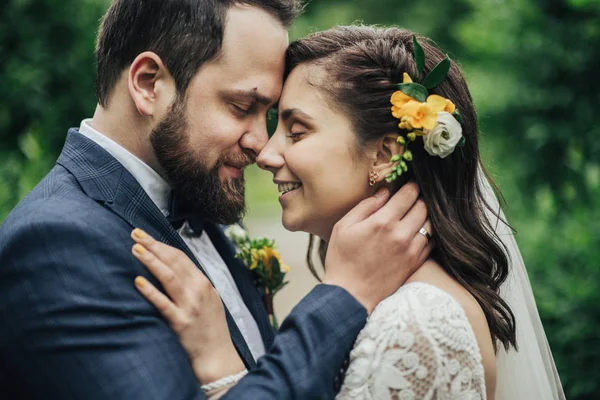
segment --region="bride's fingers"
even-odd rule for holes
[[[358,222],[361,222],[379,210],[389,198],[390,194],[389,190],[383,188],[379,188],[376,194],[362,201],[347,213],[337,224],[339,226],[347,226],[352,225]]]
[[[183,280],[192,276],[199,270],[194,263],[182,252],[180,250],[156,240],[150,235],[138,228],[137,228],[132,231],[131,235],[132,239],[146,248],[169,268],[173,270],[174,274]]]
[[[417,233],[421,227],[423,227],[427,222],[428,216],[427,205],[422,199],[418,199],[407,213],[400,222],[403,228],[411,231]]]
[[[132,252],[135,257],[146,266],[149,271],[157,278],[164,288],[169,296],[177,303],[181,301],[180,297],[183,293],[183,289],[180,277],[178,277],[172,269],[164,263],[145,247],[139,243],[136,243],[132,248]]]
[[[171,326],[177,326],[181,318],[180,312],[175,304],[152,284],[148,280],[141,276],[135,278],[135,285],[138,290],[163,316],[167,320]]]
[[[435,242],[432,238],[423,249],[419,257],[418,265],[422,265],[429,257],[431,252],[435,247]]]
[[[406,215],[414,212],[411,211],[414,209],[419,197],[420,189],[417,184],[413,182],[409,182],[400,188],[377,213],[381,217],[385,220],[393,221],[396,220],[404,220]]]

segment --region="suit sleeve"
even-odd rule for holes
[[[252,371],[225,395],[221,399],[243,399],[248,398],[280,400],[291,399],[333,399],[341,386],[341,378],[348,366],[347,357],[360,331],[366,323],[367,312],[351,295],[342,288],[326,285],[317,285],[294,309],[282,325],[269,352],[259,360],[257,369]],[[243,397],[248,393],[256,393],[256,397]]]
[[[188,358],[177,337],[149,303],[138,293],[133,284],[134,277],[140,274],[157,283],[130,253],[131,241],[121,221],[108,220],[101,226],[91,218],[66,219],[60,215],[50,221],[39,222],[30,217],[26,222],[2,227],[0,237],[0,372],[17,398],[107,399],[122,400],[142,399],[149,400],[206,399],[192,371]],[[284,323],[270,353],[260,360],[259,367],[226,395],[225,399],[308,399],[333,398],[336,387],[335,378],[360,329],[365,325],[366,312],[352,297],[340,288],[320,285],[300,303]]]

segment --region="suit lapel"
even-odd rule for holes
[[[126,168],[101,147],[91,140],[80,134],[74,129],[70,129],[64,148],[57,162],[72,173],[88,196],[100,202],[131,225],[132,228],[137,227],[144,230],[162,242],[182,250],[210,280],[204,269],[180,236],[173,228],[169,222]],[[232,340],[245,364],[250,369],[254,368],[256,363],[243,337],[229,311],[225,308],[227,322]]]
[[[235,256],[235,248],[229,239],[225,236],[223,230],[218,226],[207,222],[204,228],[215,247],[228,267],[237,286],[244,302],[257,323],[266,351],[273,345],[274,333],[272,328],[262,299],[262,295],[254,284],[252,275],[246,266],[239,260]]]

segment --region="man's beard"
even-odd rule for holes
[[[219,168],[225,163],[237,165],[253,163],[255,157],[249,154],[228,154],[221,156],[214,167],[208,168],[203,161],[197,158],[193,149],[189,147],[189,133],[187,129],[185,110],[185,102],[179,97],[173,104],[165,118],[156,126],[151,135],[151,142],[157,158],[167,177],[174,187],[179,199],[185,202],[183,208],[203,217],[207,220],[215,223],[228,225],[240,221],[246,212],[245,195],[245,184],[243,176],[238,179],[230,178],[222,183],[219,174]]]

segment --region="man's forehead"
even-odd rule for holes
[[[224,27],[223,42],[223,49],[234,47],[241,51],[256,50],[269,50],[272,45],[283,54],[289,44],[289,35],[286,29],[278,19],[261,8],[254,6],[246,6],[242,7],[234,6],[229,9]]]
[[[279,98],[283,84],[283,76],[285,65],[285,54],[288,44],[289,37],[286,29],[274,16],[257,7],[239,7],[235,6],[229,9],[222,46],[218,56],[205,68],[210,71],[207,77],[212,83],[228,94],[267,105],[273,105]]]

